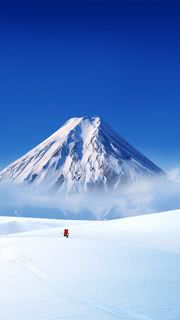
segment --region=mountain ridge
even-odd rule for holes
[[[136,181],[144,177],[153,177],[164,173],[160,168],[133,147],[127,141],[114,131],[99,117],[76,117],[70,119],[54,133],[31,150],[0,172],[0,182],[11,183],[16,183],[32,185],[46,185],[51,191],[86,192],[95,189],[100,189],[107,190],[112,188],[115,189],[121,186],[125,183]]]

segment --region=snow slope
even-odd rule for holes
[[[23,218],[0,216],[0,236],[18,233],[31,231],[36,230],[47,229],[52,228],[63,227],[64,225],[64,221],[62,220],[49,219],[29,218]],[[71,225],[72,221],[71,220],[67,220],[66,225]],[[77,221],[77,224],[83,224],[83,221]],[[76,225],[76,221],[74,221],[73,224]]]
[[[126,320],[180,320],[180,308],[179,304],[180,288],[180,210],[176,211],[111,221],[91,222],[65,221],[49,221],[49,229],[28,231],[23,233],[14,227],[14,235],[0,236],[0,302],[1,318],[8,320],[14,319],[23,320],[53,320],[57,319],[70,320],[93,320],[117,319]],[[62,233],[68,222],[70,232],[70,239],[64,239]],[[17,218],[17,223],[30,225],[33,220]],[[48,222],[38,219],[37,224]],[[10,222],[11,218],[6,219],[6,223]],[[57,228],[54,227],[57,222]]]
[[[87,191],[93,189],[99,189],[116,188],[125,183],[135,181],[143,177],[156,176],[164,172],[130,145],[121,137],[113,131],[98,117],[82,117],[71,119],[51,136],[25,155],[0,172],[0,181],[3,183],[23,183],[37,186],[42,185],[53,191],[65,190],[69,192],[78,191]]]

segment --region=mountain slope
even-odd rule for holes
[[[115,188],[125,183],[135,181],[143,177],[163,174],[162,170],[131,146],[125,140],[112,130],[98,117],[83,117],[79,118],[72,118],[63,126],[47,139],[29,152],[2,171],[0,173],[0,181],[7,183],[11,182],[38,185],[45,185],[50,189],[55,191],[62,190],[70,192],[75,191],[87,191],[95,188],[100,189]]]

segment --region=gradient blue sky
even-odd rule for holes
[[[99,115],[131,143],[143,152],[164,169],[180,165],[180,131],[179,127],[180,117],[180,2],[166,1],[75,1],[42,0],[8,1],[0,6],[0,105],[1,109],[0,142],[0,164],[1,168],[22,155],[57,129],[70,117],[86,115]]]

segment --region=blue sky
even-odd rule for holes
[[[7,0],[5,4],[1,4],[0,13],[0,94],[1,119],[0,132],[0,166],[3,167],[26,152],[56,130],[70,117],[86,115],[99,115],[131,143],[164,169],[173,166],[179,166],[180,162],[179,134],[180,108],[180,18],[180,3],[171,1],[85,1],[31,0],[12,2]]]

